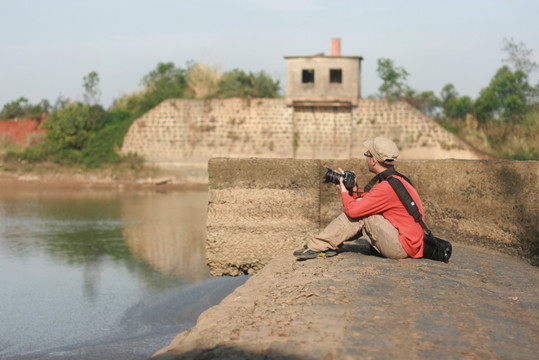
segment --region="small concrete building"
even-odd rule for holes
[[[363,58],[359,56],[340,56],[340,39],[332,38],[331,55],[326,57],[323,53],[311,56],[285,56],[286,64],[286,104],[290,106],[320,106],[343,107],[357,106],[361,93],[361,62]]]

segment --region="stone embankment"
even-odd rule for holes
[[[405,102],[389,102],[384,99],[360,99],[358,106],[346,107],[299,107],[287,106],[285,99],[259,99],[245,100],[236,98],[205,100],[169,99],[147,113],[133,123],[125,137],[122,148],[122,153],[137,153],[151,163],[161,166],[175,166],[181,168],[183,173],[194,179],[207,181],[207,163],[210,158],[219,157],[291,158],[302,159],[328,158],[343,159],[360,156],[363,152],[362,144],[365,139],[377,136],[385,136],[395,141],[401,150],[401,159],[443,159],[447,158],[474,159],[484,158],[456,136]]]
[[[538,162],[478,161],[400,161],[397,169],[408,175],[417,187],[425,205],[427,222],[436,234],[453,242],[454,252],[449,264],[422,259],[391,260],[372,255],[364,239],[348,241],[338,256],[298,262],[291,254],[292,250],[330,221],[340,208],[335,187],[319,184],[325,165],[357,170],[361,184],[369,179],[358,160],[335,161],[308,160],[214,159],[210,163],[210,187],[207,229],[208,233],[207,256],[213,274],[257,273],[217,306],[201,314],[196,326],[178,335],[171,344],[154,355],[155,359],[375,359],[503,358],[536,359],[539,349],[539,277],[538,262]]]

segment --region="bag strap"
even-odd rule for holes
[[[391,167],[372,178],[368,184],[365,187],[364,191],[366,192],[370,191],[375,184],[382,181],[388,181],[391,186],[408,212],[414,219],[417,222],[421,225],[426,233],[431,236],[432,234],[424,222],[422,215],[413,199],[400,180],[390,176],[395,175],[401,177],[413,187],[412,182],[405,176],[396,171],[393,167]]]
[[[428,228],[424,222],[422,215],[417,205],[405,187],[400,180],[394,177],[390,177],[386,179],[394,190],[408,212],[414,219],[417,222],[422,226],[424,230],[428,235],[432,235],[431,231]]]
[[[401,177],[406,180],[409,184],[413,186],[412,182],[407,177],[402,174],[398,172],[392,167],[391,167],[373,177],[368,184],[364,187],[364,192],[369,192],[375,184],[382,181],[387,179],[388,177],[392,175],[396,175]]]

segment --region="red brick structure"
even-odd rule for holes
[[[44,129],[40,128],[40,124],[46,120],[46,116],[44,116],[39,120],[20,119],[8,120],[0,120],[0,137],[12,143],[20,145],[25,145],[27,142],[28,135],[33,134],[37,134],[42,133],[47,131]]]

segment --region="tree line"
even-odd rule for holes
[[[377,59],[377,72],[382,81],[378,96],[393,100],[406,101],[479,150],[497,157],[522,160],[539,159],[539,83],[535,85],[530,84],[530,74],[538,70],[538,65],[533,59],[533,52],[523,43],[517,43],[512,39],[505,39],[502,50],[508,57],[502,60],[507,64],[498,69],[487,86],[482,89],[476,99],[459,95],[454,85],[449,83],[443,87],[438,97],[433,91],[416,92],[405,83],[410,74],[403,67],[397,67],[391,59]]]
[[[124,137],[133,121],[163,101],[170,98],[199,99],[241,97],[245,99],[279,97],[280,85],[264,72],[248,73],[238,69],[222,73],[217,68],[189,61],[184,68],[178,67],[172,62],[159,64],[140,81],[144,90],[117,98],[109,110],[100,105],[99,75],[94,70],[83,78],[83,101],[73,101],[60,96],[53,105],[45,99],[33,106],[24,96],[4,105],[0,115],[0,119],[25,118],[39,119],[45,112],[49,119],[41,125],[48,130],[42,143],[36,146],[28,147],[21,152],[12,151],[7,153],[6,159],[23,159],[29,161],[52,161],[63,164],[81,163],[89,167],[97,167],[104,163],[115,163],[123,160],[119,153]],[[377,60],[377,73],[382,81],[377,94],[370,97],[386,98],[390,101],[406,101],[479,150],[499,157],[513,159],[539,159],[539,107],[538,102],[539,84],[532,86],[529,82],[529,75],[538,68],[531,51],[522,43],[504,39],[503,51],[509,56],[504,61],[508,64],[501,67],[475,100],[467,96],[460,96],[454,85],[450,83],[444,86],[438,95],[432,91],[416,92],[405,83],[410,74],[403,68],[395,66],[393,60],[385,58]]]

